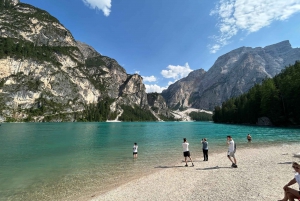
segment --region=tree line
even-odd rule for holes
[[[125,105],[121,105],[121,107],[123,110],[123,112],[119,119],[119,120],[124,121],[155,121],[157,120],[155,116],[150,112],[150,110],[140,108],[140,107],[136,105],[133,107]]]
[[[77,47],[50,46],[46,45],[38,46],[31,42],[12,38],[4,38],[0,37],[0,58],[4,58],[7,56],[13,57],[17,59],[31,59],[41,61],[45,61],[50,62],[55,65],[57,66],[61,66],[61,65],[57,60],[54,54],[54,53],[59,54],[69,55],[72,59],[72,51],[77,50]]]
[[[204,112],[192,112],[188,115],[193,119],[191,120],[200,121],[212,121],[212,115]]]
[[[8,0],[0,0],[0,11],[3,11],[4,9],[8,9],[12,7],[12,5],[10,1]]]
[[[300,125],[300,61],[296,61],[294,65],[287,67],[281,71],[281,73],[272,78],[266,78],[261,84],[257,84],[251,88],[248,92],[237,97],[232,98],[222,103],[222,107],[218,106],[214,108],[213,121],[219,123],[255,124],[259,117],[268,117],[275,126]]]

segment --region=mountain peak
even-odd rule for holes
[[[283,40],[285,41],[281,41],[281,42],[266,46],[263,48],[265,49],[277,47],[290,47],[291,49],[291,45],[289,41],[290,40]]]
[[[250,47],[241,47],[231,51],[219,57],[211,68],[207,72],[202,75],[200,72],[194,71],[186,78],[179,80],[167,89],[163,91],[163,94],[169,107],[175,107],[179,105],[201,109],[212,110],[215,106],[219,106],[226,100],[232,97],[235,97],[248,91],[253,86],[259,83],[267,77],[272,77],[279,73],[287,66],[295,63],[295,61],[300,59],[300,48],[292,48],[289,41],[286,40],[275,44],[264,47],[265,48],[259,47],[254,48]],[[191,77],[194,79],[188,80],[186,79]],[[182,103],[188,103],[185,105]]]

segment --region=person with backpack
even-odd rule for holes
[[[236,146],[235,142],[234,141],[231,136],[227,136],[228,151],[227,154],[228,159],[232,162],[232,166],[231,167],[237,168],[237,164],[235,156]],[[233,161],[232,159],[233,157]]]

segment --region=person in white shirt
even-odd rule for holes
[[[232,166],[231,167],[237,168],[237,164],[235,156],[235,144],[231,136],[227,136],[228,151],[227,154],[228,159],[232,162]],[[232,157],[233,159],[233,160],[231,159]]]
[[[133,158],[137,158],[138,151],[138,147],[137,143],[134,143],[133,150]]]
[[[185,161],[186,165],[185,164],[186,168],[188,166],[187,161],[187,157],[189,157],[192,163],[192,166],[194,166],[192,159],[190,155],[190,152],[188,146],[189,148],[189,144],[186,139],[187,138],[183,138],[183,144],[182,142],[183,152],[183,156],[185,157]]]
[[[297,199],[297,200],[300,199],[300,191],[298,191],[289,187],[291,185],[298,183],[300,190],[300,166],[297,162],[293,162],[292,165],[296,173],[295,174],[294,178],[287,183],[283,188],[284,192],[284,198],[281,200],[278,201],[285,201]]]

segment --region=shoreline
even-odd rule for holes
[[[200,157],[193,158],[195,167],[185,167],[183,162],[172,165],[163,165],[156,167],[157,171],[152,172],[145,175],[141,175],[134,179],[128,182],[119,182],[109,190],[103,193],[95,192],[92,196],[83,198],[86,200],[96,201],[107,200],[201,200],[275,200],[282,199],[283,195],[282,187],[293,178],[294,173],[291,167],[292,161],[299,161],[300,159],[292,155],[299,152],[300,150],[296,143],[288,143],[284,144],[262,147],[245,147],[238,149],[236,155],[238,168],[230,168],[231,164],[226,156],[226,152],[219,152],[210,154],[207,162],[202,161]],[[292,187],[297,189],[299,185],[295,184]]]

